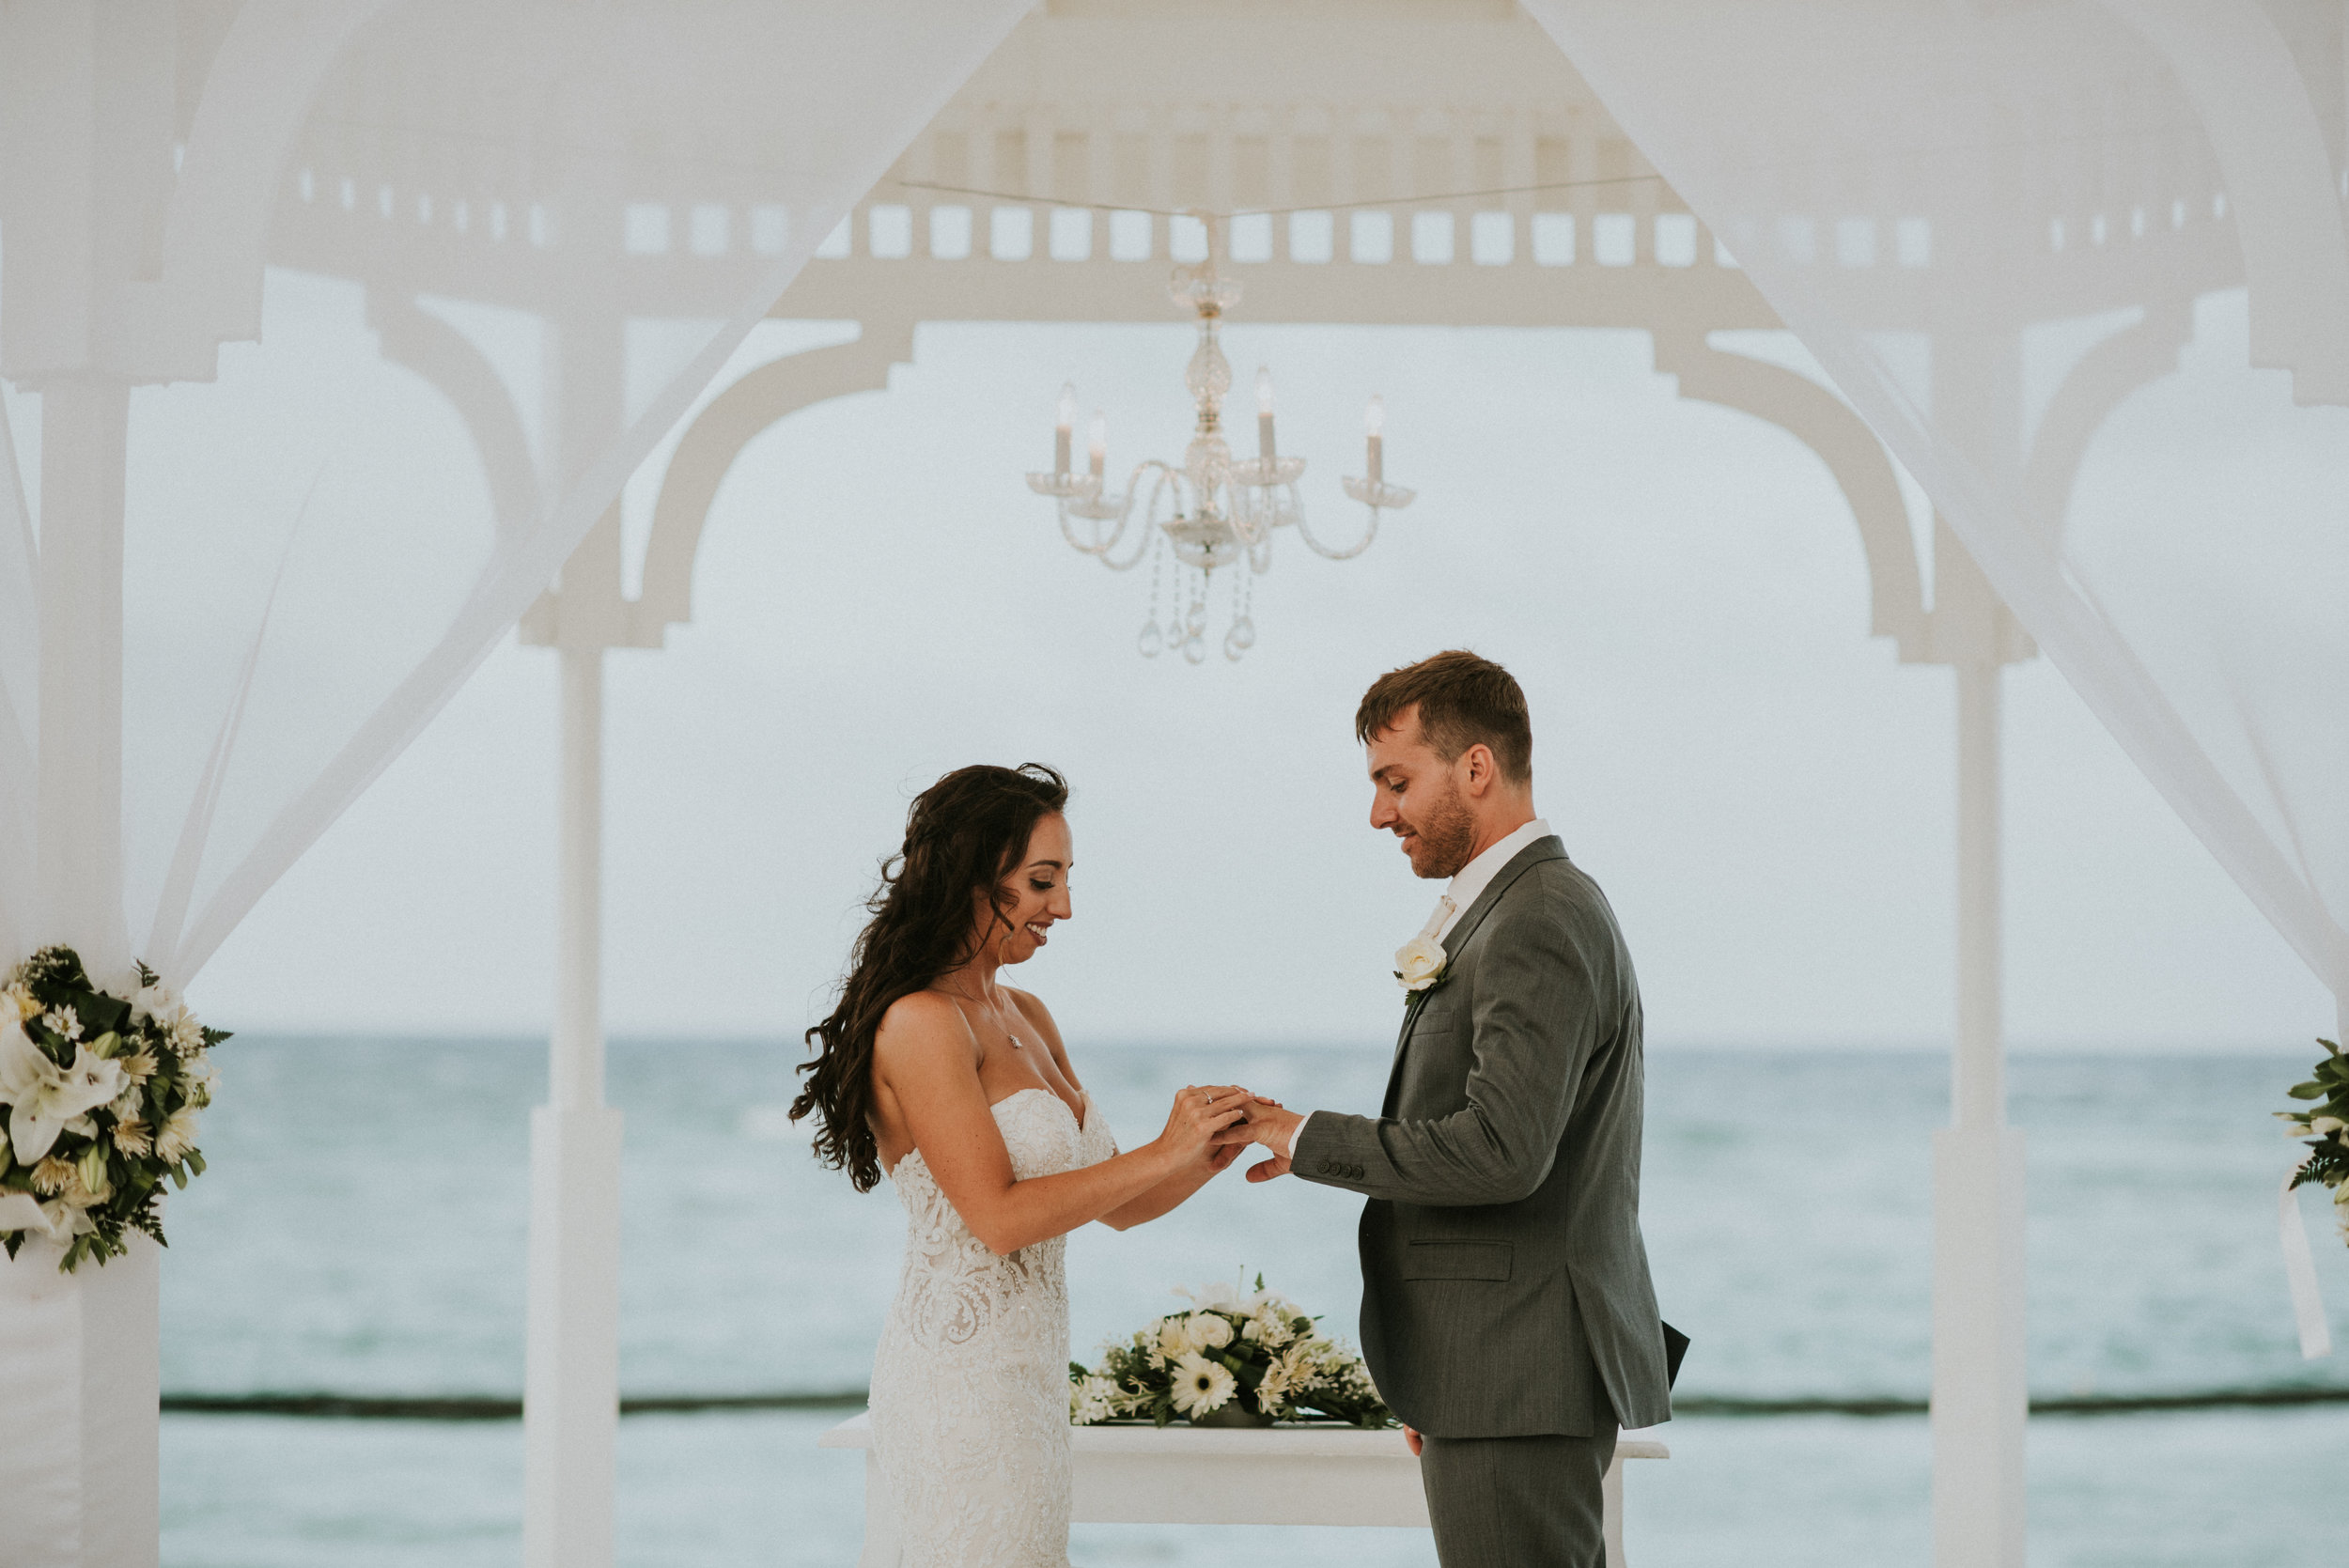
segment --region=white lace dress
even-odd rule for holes
[[[941,1192],[917,1149],[901,1159],[891,1175],[909,1219],[904,1270],[879,1345],[872,1380],[870,1420],[875,1449],[890,1490],[904,1568],[1066,1568],[1070,1498],[1067,1298],[1064,1269],[1066,1237],[1052,1237],[1005,1256],[995,1256],[976,1238]],[[1039,1088],[1019,1091],[991,1108],[1018,1179],[1031,1179],[1098,1163],[1118,1150],[1088,1095],[1082,1125],[1057,1094]]]

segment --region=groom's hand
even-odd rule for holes
[[[1260,1183],[1289,1173],[1292,1161],[1285,1156],[1277,1155],[1249,1168],[1245,1178],[1252,1183]]]
[[[1271,1101],[1258,1098],[1243,1106],[1244,1120],[1221,1130],[1217,1136],[1217,1142],[1230,1144],[1262,1143],[1276,1154],[1284,1155],[1302,1117]]]

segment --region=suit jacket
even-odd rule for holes
[[[1636,1428],[1670,1419],[1664,1341],[1637,1217],[1642,1107],[1641,1007],[1632,965],[1607,899],[1549,835],[1511,859],[1444,939],[1448,961],[1437,986],[1410,997],[1379,1118],[1315,1111],[1299,1137],[1293,1171],[1305,1179],[1366,1194],[1359,1233],[1364,1288],[1361,1325],[1365,1360],[1386,1402],[1408,1424],[1436,1436],[1594,1436],[1608,1420]]]

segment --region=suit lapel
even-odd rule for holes
[[[1443,939],[1448,977],[1450,966],[1510,885],[1533,865],[1546,861],[1568,859],[1560,839],[1552,833],[1527,846],[1503,865]],[[1382,1107],[1383,1116],[1393,1116],[1403,1063],[1414,1026],[1437,986],[1430,986],[1410,994],[1395,1048]]]

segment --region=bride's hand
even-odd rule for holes
[[[1177,1092],[1159,1142],[1185,1163],[1219,1153],[1217,1134],[1243,1119],[1252,1097],[1244,1088],[1189,1086]]]

